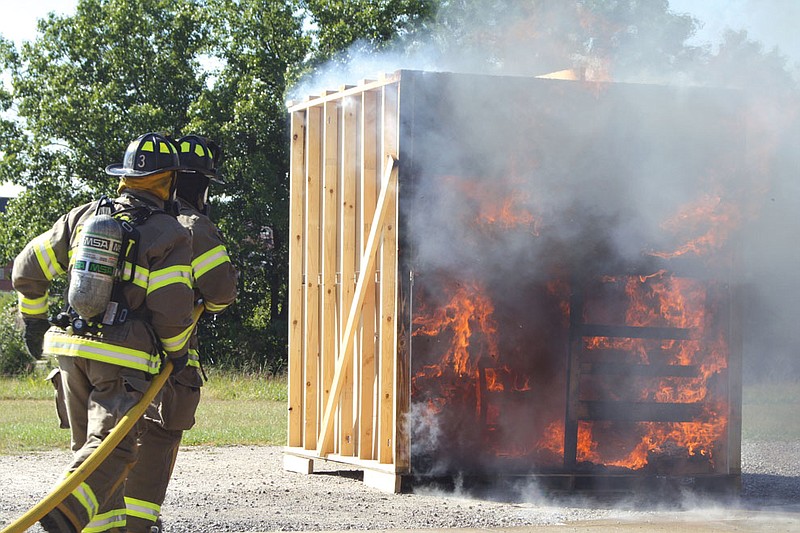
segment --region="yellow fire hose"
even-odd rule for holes
[[[171,373],[173,365],[170,360],[166,359],[161,371],[152,381],[150,385],[138,403],[131,408],[120,420],[98,447],[89,456],[86,460],[73,471],[41,501],[19,518],[4,528],[0,533],[22,533],[32,526],[53,509],[84,481],[108,456],[119,443],[127,434],[143,414],[156,395],[163,387]],[[197,305],[193,313],[193,324],[197,323],[204,309],[204,305]]]

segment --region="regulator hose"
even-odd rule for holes
[[[164,386],[171,373],[173,366],[170,360],[166,359],[160,372],[154,378],[140,400],[124,415],[101,443],[78,468],[71,472],[43,499],[19,518],[5,527],[0,533],[22,533],[31,527],[52,510],[74,490],[102,463],[142,416],[156,395]],[[193,313],[193,323],[196,324],[203,312],[205,306],[201,305],[196,306]]]

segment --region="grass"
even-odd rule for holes
[[[287,417],[287,389],[285,377],[277,377],[212,370],[204,387],[195,427],[184,434],[185,445],[283,445],[286,441]],[[45,373],[16,378],[0,377],[0,454],[12,454],[27,451],[69,447],[69,431],[59,429],[54,407],[52,386],[44,380]],[[743,439],[788,441],[800,439],[800,382],[789,382],[746,385],[743,392]]]
[[[28,450],[37,450],[58,448],[69,449],[69,432],[59,429],[54,404],[49,401],[38,399],[4,399],[0,400],[0,421],[0,454],[12,454]]]
[[[195,427],[185,433],[183,443],[187,445],[283,445],[286,441],[287,415],[286,378],[212,370],[204,387]],[[5,455],[34,450],[69,449],[69,431],[59,429],[54,405],[52,385],[44,379],[45,375],[38,373],[31,376],[13,378],[0,376],[0,453]]]
[[[221,374],[213,373],[203,389],[203,396],[197,412],[197,423],[193,429],[185,433],[183,442],[188,445],[230,445],[234,444],[255,445],[282,445],[286,443],[287,417],[287,387],[285,377],[267,377],[250,374],[245,375],[227,372]]]

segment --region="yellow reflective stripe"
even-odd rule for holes
[[[50,243],[49,239],[43,236],[39,236],[32,242],[32,246],[39,265],[47,280],[51,280],[58,275],[63,274],[65,271],[56,258],[54,251]]]
[[[192,267],[195,279],[198,279],[210,270],[226,262],[230,262],[230,259],[224,245],[220,245],[200,255],[192,261]]]
[[[92,520],[98,511],[99,506],[95,495],[91,488],[87,483],[83,482],[70,494],[77,499],[86,510],[90,520]]]
[[[215,304],[206,300],[204,303],[204,309],[212,313],[218,313],[224,310],[229,305],[223,304]]]
[[[99,533],[116,528],[125,528],[127,521],[127,514],[125,509],[117,509],[96,515],[93,520],[86,525],[82,530],[82,533]]]
[[[128,516],[135,517],[155,522],[160,514],[161,506],[155,503],[126,496],[125,501]]]
[[[147,291],[148,294],[173,283],[182,283],[192,288],[191,266],[187,265],[178,265],[151,272],[149,276]]]
[[[163,348],[168,352],[176,352],[182,349],[188,341],[194,329],[194,323],[176,336],[169,338],[162,338],[161,341]]]
[[[48,310],[48,299],[47,295],[37,298],[27,298],[20,293],[18,293],[18,308],[21,313],[27,315],[31,315],[46,314]]]
[[[133,279],[129,280],[135,285],[147,291],[149,277],[149,273],[148,269],[137,264]],[[133,267],[131,262],[126,261],[123,268],[122,278],[126,280],[130,277],[130,273]]]
[[[190,348],[188,351],[189,356],[187,366],[200,367],[199,357],[199,353],[197,349]]]
[[[158,356],[142,351],[97,341],[90,338],[64,334],[57,331],[50,331],[45,334],[44,347],[45,353],[64,356],[81,357],[144,371],[153,374],[157,374],[160,366],[160,360]]]
[[[72,240],[73,243],[81,243],[81,236],[83,229],[84,225],[80,225],[76,228],[76,232]],[[73,254],[77,245],[71,246],[68,251],[68,263],[71,267],[73,264]]]

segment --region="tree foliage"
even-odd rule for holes
[[[195,103],[192,127],[220,141],[225,153],[224,168],[227,184],[221,192],[225,199],[213,205],[222,230],[229,240],[229,250],[240,273],[241,280],[237,304],[206,326],[205,346],[221,363],[256,368],[280,369],[286,357],[287,314],[286,285],[288,277],[288,175],[289,161],[284,94],[294,67],[302,62],[308,51],[309,40],[302,32],[303,21],[293,3],[221,0],[213,3],[211,9],[216,15],[213,25],[214,45],[211,53],[221,66],[212,86],[206,88]],[[272,244],[263,238],[270,229]]]
[[[24,194],[10,203],[0,222],[0,256],[10,259],[32,238],[74,205],[104,193],[112,193],[116,183],[105,175],[104,166],[120,161],[127,142],[145,131],[159,131],[176,136],[192,132],[212,137],[223,148],[222,168],[227,185],[212,192],[212,217],[227,237],[229,252],[240,273],[238,301],[218,318],[201,323],[205,351],[222,365],[277,370],[285,363],[288,260],[288,143],[285,92],[302,71],[339,45],[328,30],[323,31],[325,46],[312,50],[313,33],[306,27],[311,7],[294,1],[216,0],[142,0],[133,4],[122,0],[79,0],[74,16],[50,16],[40,21],[38,38],[16,50],[6,41],[0,46],[4,68],[12,77],[13,93],[0,93],[0,106],[14,107],[18,119],[2,122],[3,147],[0,180],[25,186]],[[369,14],[361,14],[362,25],[341,42],[344,47],[372,27],[384,41],[397,34],[390,21],[416,18],[414,2],[364,2]]]
[[[310,23],[314,29],[312,33],[314,49],[312,65],[331,60],[347,63],[352,53],[374,52],[390,46],[406,46],[416,37],[425,30],[428,24],[434,18],[440,3],[434,0],[354,0],[346,2],[332,2],[328,0],[304,0],[300,3],[307,11]]]
[[[118,0],[81,0],[74,16],[64,17],[49,16],[39,22],[39,37],[33,42],[25,43],[12,65],[12,77],[19,124],[14,136],[4,145],[0,179],[26,187],[26,191],[10,207],[7,219],[24,221],[22,235],[29,238],[45,229],[64,211],[92,197],[113,191],[116,183],[104,174],[104,166],[120,161],[127,142],[145,131],[179,132],[188,122],[189,105],[205,83],[197,61],[198,51],[207,39],[200,11],[194,3],[162,0],[144,0],[134,3]],[[5,257],[12,257],[24,243],[13,235],[3,252]]]

